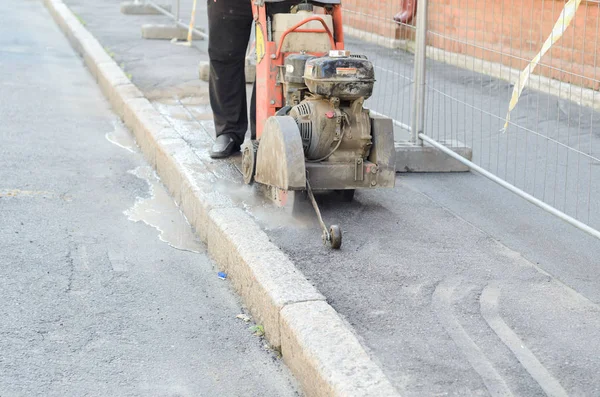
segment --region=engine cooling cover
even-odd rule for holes
[[[359,99],[346,105],[336,107],[327,99],[317,97],[305,100],[291,109],[289,114],[297,123],[301,136],[306,159],[316,161],[354,161],[358,158],[366,158],[369,154],[372,143],[370,118],[369,111],[363,108],[363,99]]]
[[[310,160],[316,160],[325,157],[331,152],[334,145],[334,140],[340,136],[341,132],[341,121],[338,113],[328,100],[305,100],[291,109],[289,114],[297,123],[300,133],[302,139],[305,157]]]

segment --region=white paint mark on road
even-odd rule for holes
[[[492,396],[511,396],[513,395],[506,383],[476,343],[471,339],[458,320],[454,316],[452,308],[452,296],[457,285],[457,282],[452,282],[444,281],[437,286],[433,295],[433,305],[438,316],[444,327],[457,346],[464,354],[474,370],[480,375],[486,387]]]
[[[150,190],[150,198],[142,198],[138,197],[133,207],[124,212],[128,219],[135,222],[141,221],[157,229],[160,233],[159,238],[174,248],[197,253],[204,251],[202,245],[198,238],[193,231],[187,220],[158,178],[150,166],[141,166],[129,172],[148,183]]]
[[[548,396],[557,397],[564,397],[569,396],[562,386],[541,363],[518,336],[504,321],[498,314],[498,301],[500,293],[498,286],[494,285],[488,285],[484,289],[480,298],[480,309],[483,316],[488,324],[500,338],[509,348],[523,366],[536,381]]]

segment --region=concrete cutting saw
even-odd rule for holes
[[[283,206],[295,192],[306,192],[314,208],[323,232],[323,241],[338,250],[342,243],[342,231],[338,225],[325,226],[313,192],[338,191],[342,200],[353,200],[355,189],[393,188],[395,184],[395,154],[392,119],[372,115],[363,103],[372,95],[375,81],[374,65],[363,55],[352,54],[344,49],[342,6],[340,0],[299,1],[291,7],[289,13],[270,13],[270,6],[282,0],[252,0],[256,36],[255,41],[257,62],[256,83],[256,139],[247,140],[242,147],[242,170],[245,183],[250,184],[255,182],[265,186],[274,200]]]

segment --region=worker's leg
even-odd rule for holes
[[[243,142],[248,126],[246,92],[244,69],[245,65],[245,56],[251,30],[252,20],[251,4],[249,0],[208,0],[209,42],[210,69],[209,92],[217,137],[225,135],[231,138],[233,143],[224,139],[216,141],[222,143],[221,147],[214,147],[215,157],[227,157],[231,152],[239,149],[239,145]],[[224,151],[222,156],[218,153]]]

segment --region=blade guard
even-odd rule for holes
[[[257,154],[256,175],[255,180],[262,184],[276,187],[285,190],[306,190],[306,174],[304,152],[300,132],[295,120],[288,116],[271,116],[266,122],[261,136]]]

